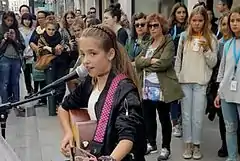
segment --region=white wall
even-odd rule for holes
[[[158,12],[158,6],[159,8],[158,4],[159,6],[158,0],[135,0],[135,13],[140,12],[144,12],[142,13],[149,14],[154,12]]]
[[[129,20],[131,20],[132,12],[132,5],[131,0],[118,0],[118,1],[121,5],[121,7],[123,11],[123,12],[127,14]]]

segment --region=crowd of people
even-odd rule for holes
[[[0,30],[0,91],[2,103],[19,101],[19,79],[22,68],[28,93],[27,98],[54,81],[64,76],[82,64],[87,70],[89,75],[83,80],[71,80],[67,84],[63,83],[58,86],[58,96],[43,98],[38,102],[37,106],[47,105],[53,107],[56,111],[50,115],[58,114],[64,131],[64,137],[61,143],[61,153],[69,155],[69,148],[72,144],[73,136],[69,115],[69,110],[87,107],[91,120],[102,120],[105,103],[109,101],[108,93],[113,91],[112,85],[121,73],[125,76],[115,88],[111,112],[108,117],[108,123],[103,142],[100,147],[98,143],[92,144],[92,150],[101,147],[99,152],[90,151],[96,156],[109,161],[128,161],[132,160],[144,161],[144,155],[149,155],[158,151],[157,140],[157,113],[161,126],[162,144],[158,161],[169,159],[172,152],[171,144],[172,136],[183,138],[184,145],[183,159],[202,159],[201,146],[204,114],[208,115],[209,120],[214,120],[215,116],[219,116],[219,128],[222,144],[217,153],[219,157],[227,157],[227,161],[237,161],[240,150],[240,131],[238,127],[240,112],[240,62],[240,6],[232,7],[232,3],[226,0],[219,0],[216,8],[221,18],[216,18],[213,11],[202,2],[197,3],[189,13],[184,3],[178,2],[173,6],[168,19],[158,13],[147,14],[140,12],[133,15],[130,23],[126,14],[122,12],[120,4],[112,4],[105,10],[102,22],[96,17],[96,8],[91,7],[87,15],[82,15],[80,10],[66,12],[61,18],[57,17],[54,12],[38,11],[36,17],[32,15],[28,6],[24,5],[20,7],[20,17],[10,11],[4,13]],[[20,112],[24,112],[26,108],[22,106],[15,109]],[[66,95],[66,86],[69,93]]]

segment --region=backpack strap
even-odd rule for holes
[[[182,60],[183,62],[183,53],[186,40],[186,32],[182,32],[181,34],[182,40],[181,44],[182,43],[181,59],[180,72],[182,68],[182,62],[183,64]]]
[[[110,115],[112,110],[112,106],[114,101],[114,96],[117,88],[121,80],[127,78],[126,75],[122,74],[118,74],[113,80],[108,91],[101,114],[100,119],[98,122],[92,143],[92,153],[96,156],[100,155],[104,140],[107,129],[107,126],[109,122]]]

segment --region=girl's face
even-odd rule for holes
[[[136,20],[134,25],[135,25],[136,32],[138,36],[141,36],[145,34],[147,29],[146,20],[147,19],[142,18],[137,20]]]
[[[221,32],[224,36],[229,35],[229,31],[230,33],[228,26],[228,17],[226,16],[224,17],[223,18],[221,22],[220,28]]]
[[[56,31],[56,27],[54,25],[50,24],[49,23],[46,27],[46,32],[48,36],[54,36],[54,35]]]
[[[37,16],[37,20],[40,26],[43,26],[45,24],[46,18],[45,14],[41,13],[40,12]]]
[[[31,21],[27,19],[24,19],[23,21],[23,25],[27,27],[29,27],[31,23]]]
[[[177,22],[182,23],[184,23],[187,15],[186,11],[184,7],[180,7],[176,10],[175,14]]]
[[[113,18],[110,14],[110,12],[106,12],[105,14],[104,12],[104,17],[103,24],[104,24],[109,27],[112,28],[113,28],[116,23],[116,18]]]
[[[83,31],[83,29],[79,26],[73,26],[73,29],[72,27],[74,34],[75,38],[80,38]]]
[[[190,24],[192,28],[195,33],[199,33],[203,30],[204,22],[205,24],[204,17],[200,14],[197,14],[193,15],[190,21]]]
[[[66,21],[69,26],[71,26],[74,22],[75,18],[72,14],[68,14],[66,17]]]
[[[9,16],[5,19],[4,20],[4,21],[7,27],[11,27],[12,26],[14,22],[14,18]]]
[[[153,20],[149,22],[148,26],[150,33],[153,38],[156,38],[162,35],[163,35],[162,26],[161,28],[160,22],[156,20]]]
[[[115,55],[115,51],[112,49],[111,48],[109,52],[104,51],[102,47],[101,41],[97,39],[94,37],[81,37],[79,41],[80,50],[83,58],[82,60],[83,64],[87,69],[91,77],[97,77],[101,75],[103,75],[109,72],[111,68],[111,62],[113,59]]]
[[[240,13],[232,13],[230,17],[230,25],[231,29],[234,34],[239,36],[240,32]]]

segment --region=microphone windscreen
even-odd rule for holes
[[[85,77],[88,75],[88,71],[86,67],[82,64],[80,66],[76,68],[76,72],[80,78]]]

